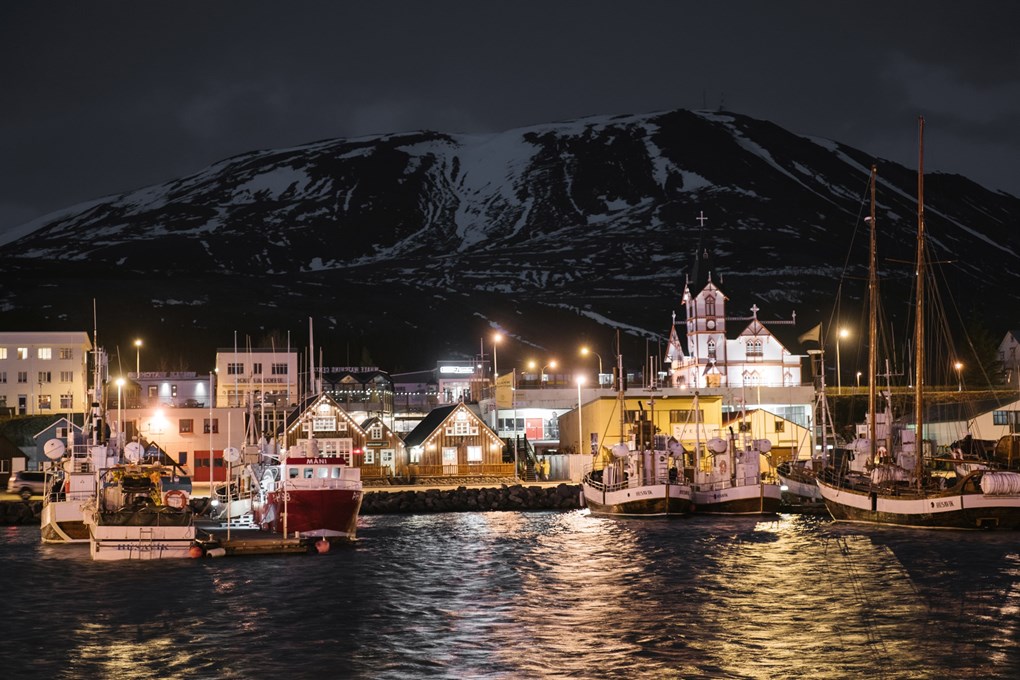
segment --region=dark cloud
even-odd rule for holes
[[[22,3],[6,6],[0,26],[0,80],[5,86],[0,114],[0,230],[55,209],[197,171],[212,162],[254,149],[290,146],[319,139],[427,128],[455,132],[484,132],[589,115],[718,106],[767,119],[798,133],[837,139],[879,156],[914,165],[916,153],[915,116],[928,117],[927,169],[965,174],[989,187],[1020,195],[1015,159],[1020,156],[1020,134],[1013,124],[1020,114],[1020,53],[1014,35],[1020,14],[1014,3],[982,2],[717,2],[381,2],[369,3],[305,2]]]

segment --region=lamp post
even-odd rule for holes
[[[585,381],[584,376],[580,375],[576,378],[578,397],[578,434],[579,438],[578,445],[578,453],[582,453],[583,439],[582,417],[581,402],[581,386]]]
[[[499,333],[495,333],[492,338],[493,346],[493,373],[494,379],[498,379],[497,349],[497,347],[503,336]]]
[[[122,402],[121,398],[122,392],[122,388],[125,383],[124,378],[119,378],[116,380],[117,390],[117,404],[118,416],[117,439],[117,449],[119,452],[122,448],[123,435],[122,424]]]
[[[859,371],[856,374],[857,386],[859,389],[860,385],[860,380],[862,373],[863,372]]]
[[[555,369],[558,363],[554,360],[551,360],[547,365],[543,366],[540,375],[540,380],[542,387],[545,387],[545,368],[551,368]]]
[[[136,348],[136,379],[139,375],[140,371],[140,349],[143,343],[141,339],[135,339],[134,344]]]
[[[836,342],[836,362],[837,384],[837,392],[841,393],[841,380],[840,357],[840,340],[849,336],[849,331],[845,328],[840,328],[837,335]]]
[[[956,361],[954,367],[957,373],[958,379],[958,391],[962,391],[962,370],[963,366],[962,362]]]
[[[601,386],[602,362],[601,356],[597,353],[591,350],[587,346],[583,346],[579,349],[582,356],[586,356],[589,354],[593,354],[598,358],[599,366],[599,375],[597,379],[597,383],[600,388]]]

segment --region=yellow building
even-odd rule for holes
[[[733,433],[739,437],[745,434],[752,440],[768,439],[771,444],[770,457],[774,466],[791,459],[805,460],[811,457],[812,449],[811,435],[809,430],[791,421],[763,409],[755,408],[743,414],[730,414],[725,424],[727,438],[731,427]]]

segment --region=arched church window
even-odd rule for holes
[[[707,348],[708,358],[712,359],[716,358],[716,340],[709,340],[707,343]]]

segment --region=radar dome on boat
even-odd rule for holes
[[[717,437],[713,437],[707,443],[708,449],[714,453],[722,453],[726,452],[728,445],[727,440]]]
[[[766,439],[759,439],[754,441],[755,448],[761,453],[767,453],[772,449],[772,444],[770,440]]]
[[[125,447],[124,454],[128,461],[133,462],[131,463],[137,462],[141,459],[144,452],[142,445],[137,442],[130,442]]]
[[[64,454],[66,450],[66,447],[63,441],[59,439],[50,439],[44,443],[44,455],[49,459],[53,461],[60,459]]]
[[[224,460],[230,463],[235,463],[239,461],[241,457],[241,454],[238,448],[234,447],[226,447],[223,452],[223,456]]]
[[[616,458],[623,458],[627,457],[630,453],[629,448],[627,445],[628,444],[621,443],[614,445],[611,449],[612,455]]]

